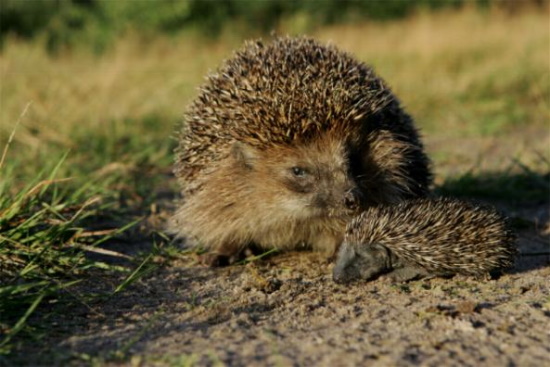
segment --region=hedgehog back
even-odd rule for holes
[[[228,153],[228,148],[234,141],[240,141],[264,150],[274,144],[292,144],[298,141],[306,142],[323,132],[333,132],[343,137],[359,135],[365,119],[391,104],[398,106],[398,102],[380,78],[375,75],[372,69],[333,47],[321,45],[309,38],[279,38],[267,45],[260,42],[250,42],[223,64],[217,72],[209,76],[206,84],[202,86],[200,93],[185,113],[185,121],[179,134],[179,146],[176,150],[175,173],[185,187],[192,187],[192,181],[212,163],[224,158]],[[416,135],[406,130],[403,135]]]
[[[512,267],[516,254],[515,237],[504,218],[491,208],[449,198],[440,199],[415,199],[391,206],[373,207],[364,212],[349,224],[347,232],[347,242],[360,246],[367,246],[374,243],[383,244],[398,257],[408,263],[418,265],[432,272],[445,271],[470,275],[479,275],[495,269]]]

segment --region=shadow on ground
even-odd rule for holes
[[[512,173],[508,171],[496,172],[467,173],[458,177],[450,178],[446,179],[443,184],[436,188],[436,192],[443,195],[467,198],[473,198],[488,201],[494,201],[511,206],[532,203],[550,202],[550,171],[543,174],[531,171],[525,168],[524,172],[518,173]]]
[[[456,197],[469,200],[485,202],[495,206],[509,218],[512,226],[518,233],[518,246],[521,253],[513,272],[523,272],[550,265],[550,172],[538,173],[525,168],[522,173],[512,173],[508,171],[496,172],[468,173],[459,177],[447,179],[435,190],[439,195]]]

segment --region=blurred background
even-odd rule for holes
[[[82,166],[86,172],[100,170],[133,169],[137,161],[168,165],[173,142],[169,136],[206,73],[212,70],[246,39],[281,34],[307,34],[327,42],[331,42],[369,64],[389,83],[422,128],[436,162],[451,158],[453,165],[442,170],[457,175],[472,165],[472,160],[495,161],[477,150],[477,159],[460,147],[455,153],[437,147],[447,146],[446,137],[479,137],[505,133],[519,128],[531,147],[543,138],[537,128],[546,127],[549,115],[549,8],[546,0],[469,0],[367,1],[332,0],[300,1],[186,0],[2,0],[0,17],[1,103],[1,145],[6,141],[16,122],[20,121],[9,158],[21,161],[14,175],[19,181],[36,173],[36,167],[51,164],[68,150],[72,152],[66,159]],[[524,154],[522,145],[516,141],[506,149],[508,158]],[[68,171],[75,169],[72,163],[65,166]],[[549,141],[540,141],[540,148]]]
[[[418,0],[414,1],[302,0],[293,1],[283,0],[124,0],[120,1],[98,0],[3,0],[2,5],[1,32],[3,40],[10,35],[26,39],[44,37],[45,45],[50,52],[71,49],[80,44],[99,52],[109,47],[115,39],[127,32],[138,32],[143,35],[175,35],[184,32],[193,31],[203,36],[214,39],[227,32],[236,32],[238,36],[257,36],[274,31],[294,33],[312,32],[322,27],[339,24],[352,24],[398,20],[416,14],[444,10],[459,10],[465,7],[472,7],[485,12],[497,7],[512,16],[527,6],[545,10],[545,0]]]
[[[18,169],[11,174],[19,181],[36,174],[36,168],[52,164],[69,150],[67,174],[80,167],[88,172],[134,169],[137,162],[168,166],[174,141],[169,138],[185,107],[206,75],[246,39],[282,34],[305,34],[333,43],[374,67],[394,90],[422,129],[436,162],[453,164],[441,165],[443,174],[461,174],[473,164],[493,165],[502,155],[459,147],[456,152],[448,149],[448,138],[471,137],[464,145],[490,144],[481,138],[520,130],[530,149],[548,158],[548,151],[542,147],[549,141],[539,130],[547,127],[549,112],[549,13],[548,0],[469,0],[367,1],[331,0],[304,1],[200,0],[2,0],[0,24],[1,96],[1,145],[6,141],[16,122],[20,121],[10,156],[12,162],[21,160]],[[509,145],[501,144],[507,159],[520,156],[530,162],[539,159],[526,153],[519,137]]]

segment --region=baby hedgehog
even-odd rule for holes
[[[493,208],[477,206],[471,203],[454,199],[442,198],[438,199],[420,199],[412,200],[395,205],[372,207],[364,212],[349,223],[344,243],[340,249],[333,273],[334,282],[343,283],[358,279],[368,280],[388,271],[394,281],[404,281],[427,276],[447,276],[458,274],[480,276],[512,266],[517,252],[514,235],[507,225],[505,218],[498,214]]]
[[[250,42],[223,64],[217,72],[209,76],[199,95],[189,107],[180,131],[174,171],[182,188],[183,201],[170,223],[170,230],[180,237],[185,237],[210,252],[202,260],[211,265],[218,265],[232,258],[250,245],[262,249],[286,249],[309,248],[333,255],[342,240],[348,216],[372,204],[395,203],[408,198],[423,196],[429,191],[432,177],[428,161],[411,118],[403,111],[398,100],[371,68],[331,46],[324,46],[309,38],[278,38],[269,44]]]

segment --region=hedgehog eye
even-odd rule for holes
[[[291,170],[294,176],[299,177],[304,177],[307,173],[305,169],[301,167],[295,166],[296,167],[292,167]]]

